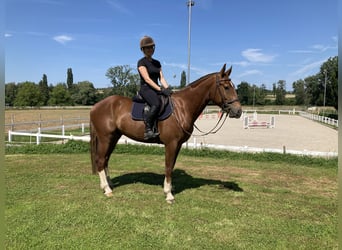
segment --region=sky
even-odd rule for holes
[[[139,47],[140,38],[145,35],[151,36],[156,44],[156,49],[153,57],[161,62],[164,75],[170,85],[179,87],[182,71],[188,72],[189,7],[187,5],[188,0],[10,0],[5,2],[5,83],[31,81],[37,83],[42,79],[43,74],[47,75],[49,85],[66,82],[68,68],[72,68],[74,83],[82,81],[91,81],[96,88],[111,87],[110,81],[105,75],[110,67],[128,65],[137,73],[137,62],[143,55]],[[285,80],[287,90],[291,90],[293,82],[319,72],[321,66],[327,59],[338,55],[338,0],[313,0],[309,1],[293,0],[276,1],[272,0],[195,0],[191,10],[190,83],[207,74],[219,71],[225,63],[233,68],[231,75],[233,82],[237,85],[244,81],[257,86],[264,84],[269,89],[280,80]]]

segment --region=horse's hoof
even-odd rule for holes
[[[109,198],[112,197],[113,197],[113,193],[111,192],[107,193],[105,193],[105,196]]]
[[[171,204],[175,203],[175,199],[171,199],[173,200],[167,200],[165,201],[169,204]]]

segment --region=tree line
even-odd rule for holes
[[[68,68],[67,71],[66,83],[62,82],[55,85],[48,84],[48,79],[46,74],[43,74],[42,78],[38,83],[28,81],[17,83],[12,82],[5,84],[5,102],[6,106],[15,107],[30,107],[53,106],[93,105],[97,102],[111,95],[121,95],[131,97],[136,95],[140,85],[140,79],[139,74],[133,72],[135,71],[127,65],[111,67],[106,71],[106,76],[110,81],[113,87],[105,88],[95,88],[93,83],[88,81],[83,81],[74,83],[73,78],[72,68]],[[180,87],[184,87],[186,85],[185,72],[182,72]]]
[[[246,105],[267,105],[271,104],[280,105],[292,105],[315,106],[333,106],[337,111],[338,101],[338,57],[336,56],[330,58],[321,65],[320,70],[317,74],[293,82],[292,86],[293,92],[286,91],[286,81],[280,79],[277,83],[273,83],[272,90],[267,90],[265,85],[263,84],[259,87],[255,85],[252,85],[246,82],[241,82],[237,87],[237,91],[241,104]],[[291,94],[290,98],[286,97]]]
[[[19,107],[28,106],[32,107],[49,106],[58,106],[81,105],[92,105],[103,97],[99,94],[98,94],[92,83],[88,81],[79,82],[75,84],[73,81],[73,77],[72,68],[67,68],[67,79],[66,83],[58,83],[54,86],[53,84],[48,85],[47,75],[43,73],[42,79],[37,83],[28,81],[17,83],[7,83],[5,86],[5,102],[6,106],[15,106]]]
[[[110,95],[121,95],[131,97],[135,96],[139,88],[140,76],[131,68],[128,65],[109,67],[105,75],[110,81],[113,87],[96,89],[92,82],[84,81],[74,83],[72,69],[68,67],[67,74],[66,83],[48,84],[47,74],[43,74],[42,78],[37,84],[33,82],[7,83],[5,86],[5,100],[6,106],[29,106],[33,107],[46,106],[92,105]],[[276,83],[273,83],[272,89],[267,89],[265,85],[258,86],[244,81],[237,85],[237,92],[242,105],[293,105],[316,106],[334,106],[337,110],[338,94],[338,56],[329,59],[321,65],[320,70],[317,74],[296,81],[292,83],[293,92],[286,91],[286,80],[280,80]],[[185,71],[182,71],[179,86],[173,86],[174,89],[180,89],[186,87],[186,76]],[[290,93],[292,97],[288,98]]]

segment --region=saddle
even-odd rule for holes
[[[133,103],[132,108],[131,115],[133,120],[143,121],[144,119],[144,110],[145,108],[149,108],[149,106],[142,97],[138,94],[132,98]],[[170,97],[167,97],[163,95],[160,95],[161,105],[157,120],[161,121],[166,119],[172,114],[173,110],[172,102],[171,101]]]

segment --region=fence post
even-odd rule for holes
[[[42,128],[38,127],[38,131],[36,137],[36,144],[39,145],[40,144],[41,136],[40,138],[41,130],[41,129]]]
[[[41,113],[39,114],[39,118],[38,125],[39,123],[39,128],[41,128],[41,124],[42,120],[41,117]]]
[[[14,114],[12,114],[11,117],[11,130],[14,131]]]
[[[82,124],[82,132],[83,136],[85,132],[85,127],[83,122]]]
[[[12,133],[11,132],[13,131],[9,130],[8,133],[8,141],[11,142],[12,142]]]
[[[63,123],[62,128],[62,136],[66,135],[65,134],[65,125]]]

